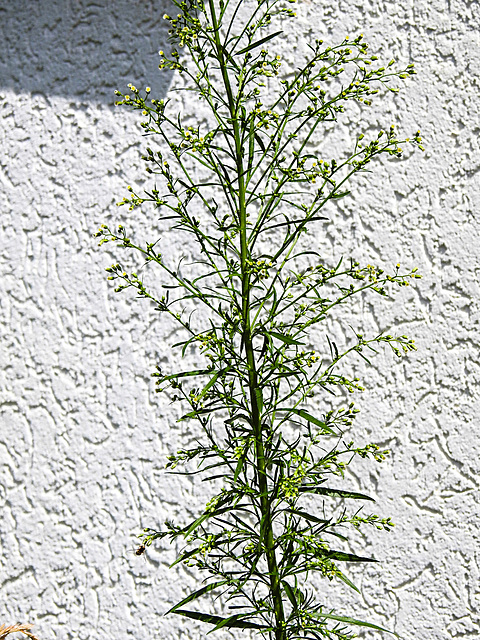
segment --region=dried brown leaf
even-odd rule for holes
[[[28,637],[32,640],[38,640],[38,638],[29,631],[34,626],[31,624],[20,624],[18,623],[13,625],[8,626],[4,624],[0,625],[0,640],[4,640],[9,633],[14,633],[18,632],[22,633]]]

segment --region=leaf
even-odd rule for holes
[[[301,492],[308,492],[323,495],[327,495],[335,497],[349,498],[354,499],[362,499],[371,501],[375,502],[375,500],[367,495],[355,492],[340,490],[342,489],[336,489],[321,487],[310,485],[302,485],[297,489]]]
[[[332,530],[329,530],[325,532],[329,535],[331,535],[340,539],[345,542],[348,542],[348,538],[337,532]]]
[[[161,377],[164,382],[165,381],[183,377],[194,376],[211,373],[211,370],[205,369],[199,369],[197,370],[187,371],[169,375]]]
[[[263,412],[263,396],[262,389],[257,387],[256,389],[255,387],[255,394],[257,402],[258,409],[260,416]]]
[[[222,627],[250,628],[251,629],[263,629],[262,625],[241,620],[238,615],[234,615],[227,618],[223,618],[219,616],[204,613],[181,610],[176,610],[175,613],[186,617],[217,625],[212,631]]]
[[[185,414],[178,419],[177,422],[183,421],[187,419],[191,419],[196,418],[201,415],[203,415],[214,412],[218,407],[217,408],[213,407],[215,408],[209,409],[205,408],[192,411],[186,414]]]
[[[379,562],[372,558],[358,556],[354,554],[339,551],[331,550],[323,550],[319,552],[319,555],[332,559],[340,561],[357,562]]]
[[[286,222],[279,223],[271,225],[262,230],[264,231],[269,230],[271,230],[270,229],[282,226],[288,225],[292,225],[296,224],[300,225],[304,223],[305,221],[304,219],[300,219],[298,220],[289,220]],[[308,222],[309,222],[321,220],[328,220],[330,219],[324,216],[314,216],[310,218],[309,217]]]
[[[253,165],[254,154],[255,128],[255,120],[253,114],[250,120],[249,133],[249,146],[248,169],[250,173]]]
[[[330,520],[321,519],[306,512],[293,509],[286,509],[286,512],[291,513],[295,515],[297,515],[309,521],[314,522],[321,524],[324,524],[330,522]]]
[[[360,620],[348,617],[340,616],[334,614],[318,613],[312,613],[311,615],[315,617],[332,619],[338,621],[358,626],[362,626],[372,628],[380,631],[384,631],[392,634],[399,637],[396,633],[389,630],[381,627],[372,623],[365,622]]]
[[[239,510],[246,506],[242,504],[237,504],[233,506],[231,504],[225,507],[219,508],[228,501],[228,495],[227,498],[223,498],[214,506],[216,507],[211,507],[211,511],[206,512],[199,516],[187,529],[186,527],[183,534],[186,539],[202,522],[211,517],[217,517],[217,516],[232,510],[235,509]]]
[[[225,477],[225,472],[222,473],[202,478],[201,482],[210,482],[216,479],[220,478],[224,479]],[[209,465],[208,469],[209,468],[214,468],[219,466],[223,466],[228,463],[222,462],[213,465]],[[192,473],[188,472],[189,476],[190,475]]]
[[[286,336],[280,333],[269,331],[268,335],[278,339],[282,341],[287,344],[292,345],[292,344],[297,345],[303,346],[305,344],[303,343],[298,341],[288,336]]]
[[[241,55],[269,41],[279,35],[283,33],[283,31],[279,31],[265,37],[262,39],[253,43],[252,43],[243,49],[233,55]]]
[[[189,536],[189,534],[193,531],[203,522],[211,516],[213,515],[213,512],[208,512],[203,514],[194,521],[185,532],[184,535],[185,538]]]
[[[360,594],[361,592],[351,580],[341,572],[337,570],[336,576],[339,578],[346,584],[354,590]]]
[[[285,592],[291,603],[295,610],[298,608],[298,605],[293,588],[284,580],[282,580],[282,584],[284,588]]]
[[[180,555],[168,568],[172,568],[177,564],[197,553],[198,553],[199,549],[195,548],[196,549],[191,550]]]
[[[220,619],[216,626],[207,633],[207,635],[219,629],[226,627],[235,627],[240,626],[243,628],[251,628],[253,627],[243,626],[249,623],[243,623],[239,618],[238,613],[227,618]]]
[[[351,192],[347,190],[347,191],[336,194],[331,195],[331,198],[334,199],[339,199],[344,197],[350,194]]]
[[[204,388],[198,397],[198,400],[202,399],[208,391],[215,383],[219,377],[229,370],[229,367],[226,367],[217,372],[213,375],[211,379]]]
[[[224,421],[225,424],[232,424],[236,421],[241,420],[245,421],[246,423],[250,425],[250,418],[248,415],[244,414],[238,414],[225,420]]]
[[[263,141],[259,134],[255,133],[255,139],[259,145],[262,150],[262,152],[265,152],[265,146]]]
[[[196,599],[204,594],[209,592],[219,587],[228,583],[227,579],[219,582],[212,583],[203,587],[192,593],[168,610],[165,615],[174,612],[181,606]]]
[[[294,408],[284,409],[283,408],[276,411],[287,411],[293,413],[318,426],[325,431],[335,436],[339,436],[336,432],[326,425],[326,423],[316,418],[303,409],[298,409]]]
[[[230,53],[227,49],[226,46],[222,46],[221,48],[224,55],[228,60],[231,64],[233,64],[236,70],[239,71],[239,67]]]
[[[339,355],[337,347],[335,343],[336,342],[331,341],[328,335],[326,335],[329,346],[332,359],[333,360],[337,360],[339,359]],[[335,351],[335,355],[334,357],[333,350]]]
[[[245,462],[246,456],[242,455],[238,461],[235,471],[233,481],[234,484],[236,482],[243,467]]]

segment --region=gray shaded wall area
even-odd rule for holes
[[[0,0],[0,350],[0,623],[32,622],[40,640],[125,640],[145,637],[190,640],[204,638],[207,629],[191,621],[162,614],[197,584],[189,567],[168,568],[176,553],[166,545],[150,548],[146,559],[135,556],[136,535],[143,526],[161,527],[166,518],[180,523],[201,511],[210,496],[205,485],[165,474],[165,457],[191,439],[194,426],[179,422],[166,394],[154,394],[154,366],[173,371],[179,365],[169,348],[178,335],[151,307],[126,294],[117,296],[107,282],[105,268],[115,261],[138,268],[120,248],[99,247],[92,235],[101,223],[125,224],[139,241],[161,238],[159,245],[172,263],[191,251],[148,207],[131,213],[114,205],[126,194],[126,185],[152,186],[139,157],[145,145],[138,114],[113,105],[115,88],[151,85],[154,98],[168,95],[191,122],[203,122],[202,106],[189,94],[178,91],[185,79],[157,71],[158,50],[167,47],[163,15],[169,8],[163,1]],[[426,150],[372,166],[373,171],[352,185],[352,196],[328,211],[332,221],[318,226],[317,235],[306,238],[324,253],[326,262],[337,262],[342,255],[390,269],[394,265],[417,266],[424,277],[392,300],[365,299],[347,320],[367,332],[405,333],[415,338],[419,351],[402,361],[381,352],[367,371],[357,366],[367,389],[355,399],[361,413],[352,436],[359,445],[376,441],[393,453],[382,465],[356,465],[342,483],[376,497],[375,513],[391,517],[397,526],[388,536],[373,529],[357,539],[355,551],[380,559],[377,565],[346,570],[362,591],[361,596],[328,582],[315,583],[327,602],[340,611],[393,629],[407,640],[477,640],[480,636],[479,474],[480,470],[480,309],[479,136],[480,4],[461,0],[369,0],[303,1],[275,49],[282,55],[285,74],[300,63],[308,42],[322,37],[329,45],[361,33],[382,61],[415,62],[418,72],[397,96],[378,97],[369,110],[352,106],[341,116],[335,141],[326,135],[332,157],[351,147],[360,130],[369,136],[393,123],[406,136],[421,128]],[[349,337],[345,317],[331,326],[339,348]],[[377,632],[362,630],[362,640],[379,640]],[[318,332],[316,350],[326,349],[324,333]]]
[[[2,50],[0,54],[0,89],[9,89],[18,94],[24,93],[67,97],[112,105],[114,89],[122,89],[135,77],[140,87],[148,81],[155,93],[167,91],[170,74],[159,75],[157,67],[157,52],[166,39],[168,29],[162,15],[173,8],[167,0],[3,0],[0,4],[0,34],[2,38]]]

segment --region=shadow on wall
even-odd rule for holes
[[[73,98],[79,102],[101,103],[114,106],[114,89],[125,91],[130,81],[140,88],[152,86],[152,95],[164,96],[171,81],[171,72],[158,69],[158,49],[167,48],[168,23],[162,17],[176,8],[167,0],[4,0],[0,4],[0,33],[2,40],[0,59],[0,89],[9,89],[18,94],[25,93]]]

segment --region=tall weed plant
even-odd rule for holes
[[[354,355],[368,361],[378,347],[389,347],[399,358],[416,347],[406,335],[366,335],[352,328],[350,343],[340,348],[327,330],[330,317],[341,322],[352,299],[367,295],[392,296],[394,288],[408,286],[419,274],[394,266],[391,272],[341,256],[333,264],[326,263],[316,241],[332,202],[347,197],[354,176],[367,171],[378,156],[401,157],[404,143],[422,149],[420,132],[400,140],[393,126],[370,137],[358,132],[354,145],[333,159],[321,143],[325,127],[337,121],[351,100],[368,106],[380,91],[398,92],[397,82],[415,74],[413,63],[398,71],[394,61],[381,66],[360,35],[328,47],[320,39],[308,44],[310,55],[294,70],[283,74],[281,56],[269,50],[281,36],[285,21],[296,18],[292,1],[195,0],[175,3],[179,15],[169,16],[171,52],[160,52],[160,67],[183,75],[183,87],[164,101],[130,84],[128,94],[117,91],[118,103],[140,111],[147,143],[143,158],[152,180],[151,190],[139,193],[131,186],[121,204],[132,210],[145,205],[157,211],[163,226],[190,238],[189,252],[196,248],[194,265],[166,260],[156,237],[143,244],[122,224],[112,229],[103,224],[95,236],[137,254],[144,262],[141,274],[156,269],[157,288],[145,285],[142,275],[128,271],[122,259],[106,269],[118,293],[130,288],[176,324],[183,338],[171,348],[181,356],[197,353],[196,368],[153,372],[159,392],[170,392],[172,401],[181,404],[185,431],[198,434],[194,446],[171,453],[166,465],[170,472],[189,474],[220,487],[193,521],[179,525],[168,521],[162,530],[144,529],[139,554],[161,537],[184,543],[176,562],[197,567],[200,585],[168,611],[206,623],[211,630],[228,629],[240,637],[242,629],[273,640],[353,638],[351,627],[362,626],[380,630],[380,626],[333,611],[325,594],[309,586],[312,573],[357,589],[343,568],[349,563],[371,563],[374,559],[355,554],[348,546],[348,530],[371,527],[389,531],[394,523],[369,511],[372,498],[352,490],[344,480],[345,469],[358,457],[381,463],[389,452],[372,443],[357,447],[350,435],[358,411],[348,397],[363,388],[358,378],[347,375],[341,365]],[[210,119],[201,125],[181,113],[177,99],[181,90],[192,93],[186,100],[199,101]],[[321,327],[326,341],[313,349],[312,329]],[[221,599],[223,616],[212,612],[211,595]]]

